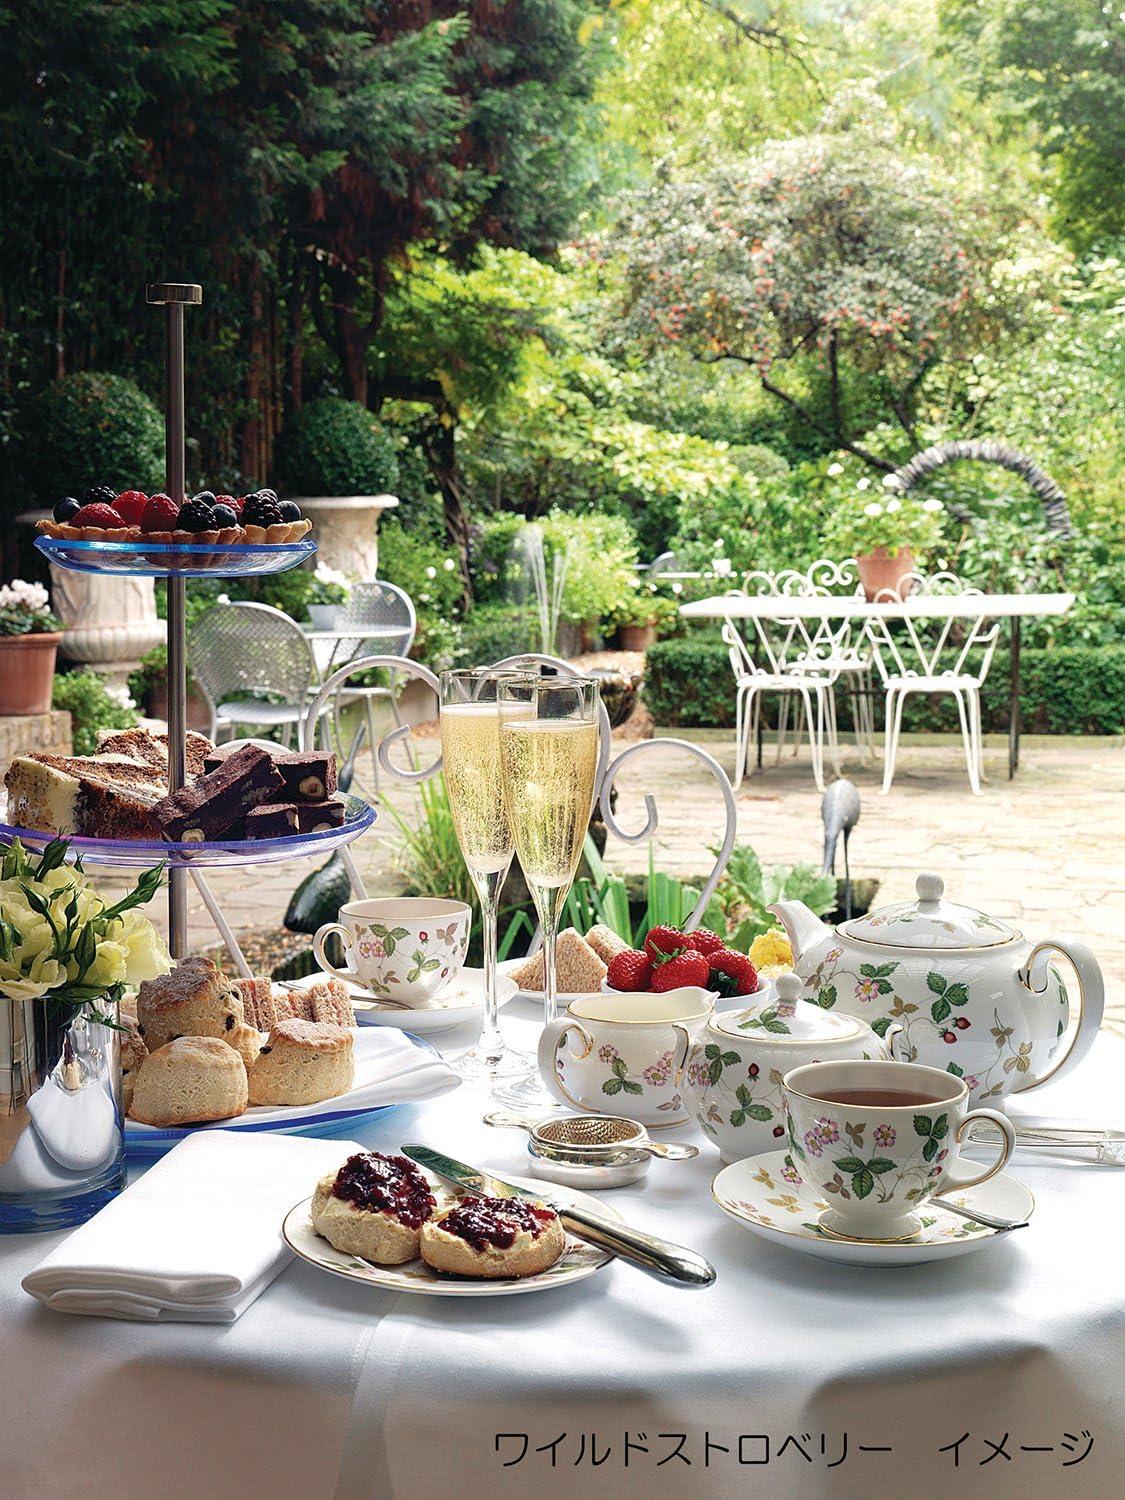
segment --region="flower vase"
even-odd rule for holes
[[[310,623],[314,630],[333,630],[336,625],[339,606],[335,604],[313,604],[307,606]]]
[[[915,560],[909,547],[901,547],[892,554],[888,548],[880,546],[865,554],[857,555],[855,560],[857,573],[868,602],[872,602],[879,598],[887,600],[905,597],[901,590],[903,583],[914,570]]]
[[[72,1228],[86,1221],[123,1188],[126,1175],[121,1084],[119,1031],[94,1017],[88,1004],[49,996],[37,999],[0,998],[0,1233],[49,1231]],[[116,1005],[99,1002],[114,1021]]]

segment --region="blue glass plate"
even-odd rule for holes
[[[71,570],[96,573],[117,573],[148,576],[231,577],[282,572],[293,568],[317,551],[316,543],[307,537],[297,542],[278,544],[162,544],[142,542],[113,542],[74,540],[37,536],[34,544],[52,563]]]
[[[70,838],[70,849],[91,865],[144,868],[165,860],[174,865],[197,868],[269,863],[320,855],[352,841],[375,823],[376,811],[357,796],[349,794],[345,798],[345,821],[339,828],[270,839],[204,842],[185,845],[156,840],[118,840],[77,837]],[[0,822],[0,838],[9,839],[17,836],[29,850],[39,851],[57,835],[50,832],[31,830]]]

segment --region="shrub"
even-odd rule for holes
[[[274,459],[279,481],[289,493],[308,496],[343,496],[392,492],[400,477],[395,440],[362,404],[331,396],[308,403],[299,410],[279,435]]]
[[[568,555],[561,597],[561,618],[576,623],[603,620],[635,590],[636,545],[633,532],[625,517],[595,513],[567,514],[557,510],[535,523],[542,532],[548,588],[552,585],[555,558],[561,553]],[[529,524],[520,516],[507,513],[491,517],[473,548],[472,565],[475,597],[482,602],[513,602],[514,598],[535,599],[528,567],[511,548]]]
[[[53,684],[52,707],[57,710],[65,710],[71,713],[74,752],[79,755],[95,754],[99,734],[105,730],[119,731],[134,727],[138,721],[137,712],[108,690],[105,679],[89,668],[57,675]]]
[[[1118,734],[1125,728],[1125,644],[1024,650],[1021,660],[1021,720],[1024,731],[1057,734]],[[735,692],[727,651],[714,632],[656,643],[648,652],[643,694],[654,720],[663,727],[734,727]],[[986,732],[1004,732],[1008,726],[1010,658],[1007,651],[997,650],[982,693],[982,722]],[[949,695],[910,695],[903,716],[906,731],[956,732],[959,727],[955,705]],[[838,695],[840,728],[848,727],[846,695]],[[876,726],[882,722],[877,700]]]
[[[458,662],[466,666],[486,665],[520,653],[539,650],[539,613],[531,606],[494,604],[477,605],[462,623],[460,645],[456,654]]]
[[[450,663],[458,641],[456,618],[461,602],[461,581],[454,555],[448,550],[413,533],[396,518],[382,523],[379,533],[379,575],[406,591],[414,603],[417,619],[417,633],[411,655],[438,670]]]
[[[154,403],[129,379],[90,370],[57,379],[43,394],[35,410],[26,457],[26,473],[38,498],[52,502],[69,493],[80,497],[89,486],[104,483],[119,489],[137,487],[152,491],[164,483],[164,422]]]

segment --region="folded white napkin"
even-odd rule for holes
[[[150,1321],[234,1322],[292,1257],[282,1239],[281,1223],[289,1208],[313,1191],[318,1178],[359,1148],[353,1142],[225,1131],[201,1131],[179,1143],[133,1184],[51,1252],[22,1282],[24,1289],[48,1307],[69,1312]]]

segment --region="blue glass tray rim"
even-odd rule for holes
[[[34,544],[45,552],[60,549],[90,551],[94,553],[109,552],[115,555],[134,555],[156,551],[188,555],[221,553],[236,556],[251,552],[267,551],[287,555],[308,554],[316,549],[316,543],[309,538],[285,543],[252,542],[248,543],[172,543],[161,541],[137,541],[119,542],[37,536]]]

